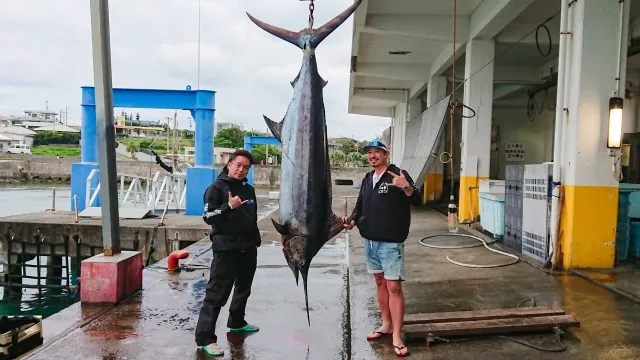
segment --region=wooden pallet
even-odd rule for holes
[[[469,311],[410,314],[405,316],[404,329],[407,337],[418,338],[431,338],[435,337],[450,338],[461,336],[494,335],[499,334],[518,333],[552,331],[556,328],[565,329],[572,327],[579,327],[580,323],[571,315],[567,314],[561,309],[546,307],[529,307],[525,308],[492,309]]]

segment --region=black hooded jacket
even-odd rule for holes
[[[260,234],[257,224],[257,206],[254,188],[247,183],[247,178],[241,181],[229,177],[226,172],[222,172],[217,178],[207,189],[204,195],[204,209],[203,220],[213,228],[210,234],[213,251],[245,250],[260,246],[261,240]],[[250,200],[250,201],[232,210],[228,204],[230,191],[232,197],[237,196],[242,200]]]
[[[404,242],[408,236],[411,219],[410,205],[418,206],[422,205],[422,197],[418,188],[407,172],[402,170],[407,181],[413,188],[412,196],[408,197],[402,189],[390,185],[393,181],[393,177],[385,171],[374,188],[373,181],[373,171],[366,174],[362,182],[357,202],[351,216],[356,222],[359,232],[364,239],[398,243]],[[400,169],[391,163],[386,170],[399,175]]]

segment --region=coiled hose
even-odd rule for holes
[[[451,233],[444,233],[440,234],[436,234],[427,236],[419,240],[420,244],[427,247],[441,249],[460,249],[477,247],[483,245],[487,249],[492,252],[506,256],[515,259],[505,263],[481,265],[463,263],[453,260],[448,256],[445,258],[450,262],[456,265],[471,268],[494,268],[512,265],[520,261],[519,257],[514,255],[491,248],[488,245],[495,242],[495,240],[488,243],[483,239],[474,235]],[[437,237],[447,237],[445,236],[458,237],[467,237],[481,242],[482,244],[469,245],[449,246],[434,245],[425,243],[425,240]]]

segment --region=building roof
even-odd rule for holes
[[[31,136],[35,136],[36,134],[35,132],[20,126],[3,126],[5,127],[0,127],[0,134],[11,134],[18,135]]]
[[[48,125],[43,126],[33,129],[33,131],[50,131],[63,132],[73,133],[77,133],[81,132],[71,127],[61,124],[50,124]]]
[[[10,141],[13,139],[4,135],[0,134],[0,141]]]

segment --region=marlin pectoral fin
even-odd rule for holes
[[[290,233],[286,225],[282,225],[277,222],[272,218],[272,222],[277,231],[282,235],[286,236],[290,235]]]
[[[281,122],[276,122],[263,115],[265,121],[267,125],[273,134],[276,139],[281,142],[281,135],[282,127],[284,120]]]
[[[344,230],[343,222],[341,218],[337,216],[333,213],[331,213],[331,216],[329,220],[329,235],[327,240],[331,240],[333,237],[337,236],[340,232]]]

